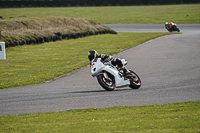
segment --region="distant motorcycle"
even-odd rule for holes
[[[113,65],[112,66],[111,61],[107,62],[102,62],[101,58],[94,58],[91,62],[91,73],[93,77],[97,77],[98,82],[104,89],[108,91],[112,91],[116,88],[128,86],[133,89],[139,89],[141,85],[141,81],[138,75],[134,72],[130,70],[129,71],[129,76],[125,78],[122,69],[121,71],[116,68],[117,67]]]
[[[170,32],[175,31],[180,32],[180,31],[176,24],[172,22],[168,24],[168,22],[165,23],[165,28]]]

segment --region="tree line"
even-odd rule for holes
[[[0,0],[0,7],[60,7],[79,6],[120,6],[139,5],[156,5],[173,4],[185,4],[196,3],[200,3],[199,0],[170,0],[172,1],[166,0]]]

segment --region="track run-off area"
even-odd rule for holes
[[[14,88],[4,89],[0,90],[0,115],[8,115],[21,114],[45,112],[63,111],[71,109],[96,108],[112,107],[117,106],[130,106],[143,105],[164,104],[191,101],[200,101],[200,24],[177,24],[182,34],[173,34],[157,38],[149,41],[127,50],[114,56],[120,58],[125,58],[128,62],[127,68],[128,68],[136,72],[140,77],[142,81],[142,85],[140,89],[134,90],[128,87],[122,88],[117,88],[113,91],[105,91],[98,83],[96,79],[91,76],[89,66],[82,68],[56,80],[40,84]],[[163,24],[103,24],[118,32],[167,32]]]

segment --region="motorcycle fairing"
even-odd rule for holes
[[[125,86],[130,85],[130,81],[127,79],[126,81],[123,76],[122,78],[119,74],[119,71],[112,67],[113,66],[106,65],[103,69],[103,70],[108,72],[114,76],[115,80],[115,87],[117,88]]]

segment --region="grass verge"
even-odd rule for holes
[[[72,110],[61,112],[42,113],[34,114],[28,114],[8,116],[0,116],[0,132],[5,133],[13,133],[24,132],[33,133],[31,132],[54,133],[58,132],[60,133],[64,132],[85,133],[91,132],[93,133],[98,132],[102,132],[106,133],[115,132],[125,133],[132,132],[151,132],[155,133],[159,132],[166,133],[172,132],[181,133],[195,133],[200,132],[200,103],[199,101],[193,102],[179,103],[163,105],[137,106],[129,107],[118,107],[95,109],[97,108],[91,108],[79,110]]]
[[[124,50],[135,46],[151,39],[156,38],[160,36],[172,34],[170,33],[119,33],[116,35],[108,34],[104,35],[92,36],[84,38],[60,41],[34,45],[26,45],[15,47],[10,47],[6,49],[6,60],[0,60],[0,89],[29,85],[41,83],[49,80],[53,80],[57,77],[68,73],[80,68],[88,65],[89,61],[87,55],[88,51],[92,49],[96,49],[100,53],[111,55],[124,51]]]
[[[55,16],[70,17],[83,18],[89,20],[91,20],[97,23],[163,23],[163,24],[167,21],[171,22],[172,21],[176,23],[200,23],[200,4],[182,4],[178,5],[162,5],[140,6],[120,6],[86,7],[49,7],[27,8],[0,8],[0,15],[6,18],[23,16],[32,17],[50,17]]]

